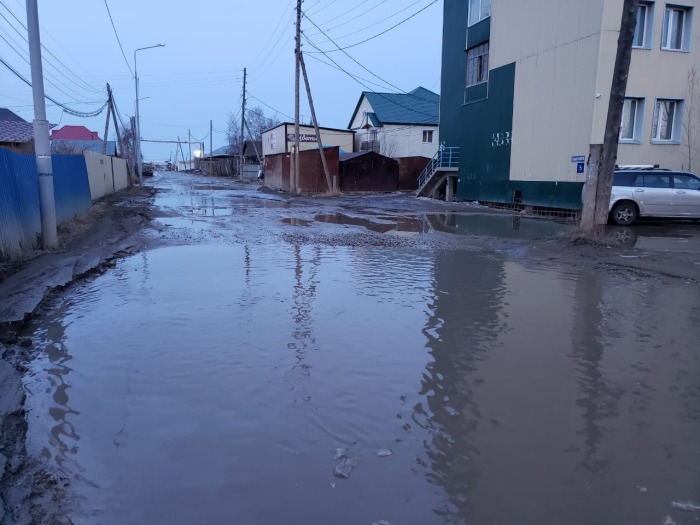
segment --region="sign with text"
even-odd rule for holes
[[[572,156],[571,158],[571,162],[574,163],[578,164],[579,163],[585,163],[586,159],[585,156]]]
[[[317,136],[314,134],[300,134],[299,137],[299,142],[317,142]],[[295,134],[291,133],[289,134],[288,135],[288,142],[293,143],[295,140]]]

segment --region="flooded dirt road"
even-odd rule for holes
[[[158,174],[152,182],[161,216],[149,233],[159,246],[118,261],[115,268],[58,296],[27,330],[37,350],[26,379],[30,451],[70,481],[71,517],[76,524],[301,524],[633,524],[696,523],[700,513],[678,507],[700,500],[700,301],[696,281],[657,278],[631,271],[601,271],[535,256],[536,240],[558,234],[567,224],[454,208],[415,200],[416,213],[401,212],[392,200],[343,198],[336,207],[189,175]]]

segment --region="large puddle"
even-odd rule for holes
[[[622,276],[527,267],[499,257],[464,252],[255,245],[167,248],[135,255],[56,302],[49,315],[32,326],[38,353],[27,380],[31,449],[72,479],[76,524],[370,524],[384,520],[392,524],[581,524],[662,523],[667,514],[680,523],[694,523],[695,515],[672,508],[671,503],[700,497],[700,360],[700,306],[696,287],[665,284]],[[336,447],[346,449],[356,465],[348,480],[334,477]]]

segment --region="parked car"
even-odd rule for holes
[[[632,167],[615,169],[610,205],[610,217],[617,225],[630,225],[640,217],[689,218],[700,218],[700,178],[688,172],[673,171],[656,168]]]

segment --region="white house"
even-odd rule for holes
[[[262,150],[263,156],[273,155],[291,152],[295,141],[295,127],[293,123],[285,122],[262,132]],[[352,154],[354,145],[354,133],[351,131],[331,128],[319,127],[324,147],[333,146],[338,146],[345,152]],[[318,148],[318,144],[315,127],[307,125],[300,125],[300,150],[304,151]]]
[[[348,127],[355,132],[355,151],[375,151],[389,157],[397,158],[417,156],[432,157],[437,151],[439,143],[439,133],[438,129],[440,96],[422,87],[418,87],[411,92],[403,94],[391,93],[363,92],[359,100]]]

